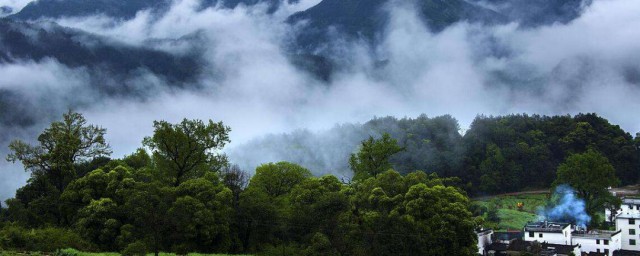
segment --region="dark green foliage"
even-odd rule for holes
[[[256,174],[250,179],[249,189],[256,189],[267,194],[270,197],[275,198],[289,193],[295,186],[311,176],[311,172],[308,170],[296,164],[285,162],[280,162],[276,163],[272,163],[264,164],[256,168]]]
[[[516,191],[526,188],[538,188],[549,187],[556,177],[556,169],[565,158],[574,153],[582,153],[590,149],[597,150],[610,161],[615,170],[615,175],[621,179],[624,185],[636,183],[640,177],[637,171],[640,166],[640,159],[638,155],[638,149],[634,147],[633,137],[616,125],[612,125],[606,120],[594,114],[579,114],[574,117],[564,116],[513,115],[502,117],[477,117],[463,138],[465,151],[464,158],[464,172],[458,175],[463,181],[472,184],[468,188],[471,193],[495,193]]]
[[[392,139],[388,133],[384,133],[380,139],[375,139],[371,137],[367,140],[363,141],[361,147],[357,153],[350,155],[349,164],[354,173],[354,179],[363,179],[369,177],[375,177],[379,174],[392,168],[390,160],[391,157],[402,150],[395,139]]]
[[[206,124],[200,120],[190,120],[184,119],[181,123],[175,124],[171,124],[165,121],[154,121],[154,132],[153,136],[144,138],[143,144],[153,150],[153,160],[159,170],[162,174],[166,182],[170,183],[177,187],[181,183],[189,179],[203,177],[206,172],[213,171],[219,171],[228,164],[226,156],[216,152],[223,148],[230,141],[228,136],[230,129],[221,122],[215,123],[211,120]]]
[[[618,184],[617,175],[638,179],[638,140],[600,117],[589,115],[546,117],[519,115],[495,118],[478,117],[464,137],[459,134],[457,121],[450,117],[403,119],[387,118],[375,119],[363,126],[381,137],[365,139],[359,152],[352,155],[350,163],[357,175],[348,185],[334,176],[313,177],[310,170],[290,162],[267,163],[259,166],[248,183],[246,174],[237,166],[227,164],[225,156],[217,153],[228,141],[229,128],[220,123],[185,120],[178,124],[156,122],[154,135],[145,139],[144,144],[153,151],[152,157],[143,149],[121,159],[96,158],[96,150],[77,161],[49,156],[71,152],[77,140],[59,140],[61,150],[41,150],[31,146],[15,147],[16,152],[33,152],[31,159],[49,161],[63,178],[51,174],[38,164],[27,168],[35,173],[26,185],[17,191],[16,197],[5,202],[9,209],[0,208],[0,231],[0,248],[53,252],[63,248],[121,252],[125,255],[143,255],[149,252],[251,253],[269,255],[473,255],[476,251],[474,229],[486,218],[491,224],[500,221],[497,208],[471,205],[465,189],[478,193],[494,193],[517,190],[526,185],[548,187],[557,175],[556,184],[569,184],[586,200],[589,212],[619,208],[620,201],[606,196],[606,187]],[[428,172],[414,171],[425,167]]]
[[[87,124],[85,119],[81,114],[70,111],[63,115],[63,120],[54,122],[38,136],[38,145],[31,145],[19,140],[13,141],[9,146],[11,153],[7,156],[7,160],[13,162],[21,162],[27,171],[31,172],[31,177],[25,187],[19,189],[16,193],[16,198],[8,202],[10,209],[13,213],[9,213],[10,219],[29,226],[41,226],[45,224],[66,224],[62,211],[63,204],[59,202],[61,194],[68,184],[78,177],[75,167],[86,165],[92,162],[97,158],[109,155],[111,151],[104,138],[106,130],[100,127]]]
[[[487,214],[487,220],[495,223],[499,223],[500,222],[500,218],[498,214],[498,210],[496,206],[495,208],[495,205],[493,205],[488,209]]]
[[[599,224],[602,220],[595,219],[597,212],[601,212],[607,204],[615,207],[620,205],[615,198],[607,189],[620,183],[615,174],[615,170],[607,158],[598,152],[591,149],[581,154],[572,154],[558,167],[557,178],[553,185],[559,186],[565,184],[572,187],[576,192],[579,197],[585,200],[585,210],[592,218],[592,224]]]
[[[53,254],[53,256],[78,256],[78,251],[74,249],[57,249]]]
[[[31,172],[33,177],[43,176],[61,192],[68,183],[76,177],[75,164],[80,162],[93,160],[94,158],[109,155],[111,151],[104,138],[106,130],[100,127],[92,125],[87,125],[84,117],[80,113],[69,112],[63,115],[63,121],[54,122],[38,136],[38,145],[33,146],[19,140],[13,141],[9,146],[11,152],[7,157],[7,161],[14,162],[20,162],[24,165],[25,169]]]
[[[147,244],[141,241],[136,241],[126,246],[126,248],[122,251],[122,255],[127,256],[142,256],[146,255],[149,250],[147,247]]]
[[[53,228],[31,229],[24,228],[17,225],[5,225],[0,231],[0,247],[9,249],[30,251],[53,252],[59,249],[70,248],[76,248],[80,250],[91,251],[95,249],[94,245],[86,241],[78,234],[68,229],[60,228]]]

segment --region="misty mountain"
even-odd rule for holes
[[[469,2],[477,5],[486,7],[499,13],[510,21],[517,22],[522,26],[527,27],[533,27],[543,25],[547,25],[555,23],[567,23],[580,16],[583,9],[591,4],[594,0],[538,0],[534,1],[528,0],[469,0]]]
[[[4,16],[5,15],[9,14],[13,12],[13,9],[11,7],[5,6],[0,6],[0,15]]]
[[[58,62],[72,68],[84,67],[94,74],[97,80],[100,74],[109,77],[118,76],[124,78],[144,72],[149,72],[165,79],[170,83],[178,86],[191,81],[198,75],[200,66],[195,57],[185,56],[176,56],[166,52],[148,48],[131,46],[78,30],[62,27],[52,23],[31,23],[12,21],[8,19],[0,19],[0,61],[5,62],[33,61],[37,62],[47,58],[54,59]],[[127,94],[131,88],[124,87],[101,87],[97,89],[110,94]],[[96,81],[95,85],[98,86],[103,83]]]
[[[36,65],[50,63],[64,70],[71,70],[81,77],[74,77],[87,83],[75,93],[92,92],[101,97],[145,98],[153,94],[149,87],[157,85],[141,82],[148,77],[154,77],[176,88],[186,88],[192,85],[199,74],[202,66],[198,58],[191,56],[177,56],[163,51],[142,47],[131,46],[78,30],[62,27],[52,23],[30,23],[14,21],[7,19],[0,19],[0,65]],[[0,129],[11,127],[29,127],[61,110],[53,106],[65,108],[78,108],[94,102],[89,98],[70,95],[60,98],[50,95],[45,98],[33,97],[28,90],[11,89],[15,87],[1,87],[0,92],[0,124]],[[53,85],[61,81],[47,81]],[[63,106],[56,102],[60,100],[64,101]],[[18,85],[22,81],[10,81]],[[1,142],[7,138],[0,137]]]
[[[545,0],[539,1],[513,0],[418,0],[401,2],[411,9],[417,9],[420,17],[432,32],[439,32],[456,22],[465,21],[473,23],[492,24],[503,24],[511,22],[517,22],[524,27],[532,27],[551,24],[558,22],[566,23],[578,17],[585,6],[591,3],[591,0]],[[389,0],[323,0],[321,3],[307,10],[294,14],[287,21],[293,23],[304,21],[308,23],[297,38],[296,43],[309,50],[313,50],[320,45],[330,43],[336,32],[345,34],[354,39],[363,39],[375,42],[378,37],[382,35],[389,21],[390,15],[386,7],[391,3],[399,3]]]
[[[37,0],[27,5],[19,12],[11,16],[11,18],[23,20],[52,19],[66,17],[82,17],[96,15],[103,15],[119,19],[132,19],[138,11],[148,10],[158,14],[168,10],[173,1],[169,0]],[[241,4],[248,6],[264,3],[268,5],[268,12],[271,13],[277,10],[281,3],[281,0],[202,0],[200,6],[201,10],[208,7],[214,7],[218,5],[224,8],[234,8]],[[298,0],[287,0],[293,2]]]
[[[390,15],[385,7],[392,1],[386,0],[324,0],[317,5],[307,10],[295,14],[290,17],[288,22],[293,23],[303,21],[307,22],[306,27],[297,39],[297,43],[307,48],[313,48],[322,43],[327,43],[331,38],[331,34],[337,31],[355,38],[361,37],[372,41],[381,34],[389,21]],[[438,32],[456,22],[463,20],[476,20],[481,17],[485,20],[493,20],[498,21],[503,19],[498,13],[480,6],[471,4],[461,0],[425,0],[423,1],[416,1],[413,7],[419,9],[419,14],[431,30]]]
[[[288,24],[303,25],[290,44],[291,51],[302,53],[297,59],[307,59],[301,63],[308,63],[312,62],[321,63],[322,67],[302,67],[325,80],[330,78],[333,70],[339,70],[350,65],[350,61],[342,59],[341,49],[343,45],[343,40],[350,41],[365,42],[375,49],[386,35],[391,16],[389,5],[404,5],[407,10],[417,10],[418,17],[431,32],[438,33],[450,26],[461,21],[490,25],[504,24],[516,22],[523,28],[529,28],[557,23],[566,23],[579,17],[583,9],[590,4],[592,0],[544,0],[538,1],[516,0],[427,0],[405,1],[379,0],[323,0],[318,4],[304,11],[293,14],[287,20]],[[506,50],[496,45],[491,45],[493,54],[499,57]],[[375,65],[381,67],[385,65],[386,59],[382,56]]]

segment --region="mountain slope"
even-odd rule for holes
[[[534,27],[543,25],[547,25],[555,23],[567,23],[580,16],[584,8],[591,4],[592,0],[505,0],[468,0],[472,3],[484,6],[493,10],[508,18],[509,21],[518,22],[521,26],[528,27]]]
[[[120,76],[125,77],[137,74],[141,71],[147,71],[165,79],[172,84],[178,85],[182,83],[192,81],[199,73],[199,64],[196,58],[185,56],[177,56],[164,52],[152,49],[131,46],[111,41],[82,31],[64,28],[52,23],[33,23],[17,22],[6,19],[0,19],[0,62],[33,61],[39,61],[45,58],[52,58],[69,67],[85,67],[89,70],[98,73],[110,73],[114,76]],[[127,93],[125,88],[110,88],[115,91],[109,93]]]
[[[304,21],[309,22],[297,39],[297,43],[308,48],[313,48],[319,44],[327,42],[333,29],[337,30],[351,37],[359,37],[375,41],[376,36],[383,34],[390,17],[388,5],[396,3],[389,0],[323,0],[321,3],[307,10],[295,14],[290,17],[288,22],[293,23]],[[418,9],[418,13],[428,27],[433,31],[437,32],[456,22],[464,20],[490,22],[500,22],[504,20],[501,15],[489,9],[460,0],[421,0],[416,2],[414,7]]]
[[[29,4],[19,12],[9,17],[21,20],[34,20],[46,18],[77,17],[81,17],[95,15],[104,15],[120,19],[130,19],[135,17],[136,13],[143,10],[151,10],[152,12],[161,13],[167,10],[172,5],[173,0],[38,0]],[[271,13],[278,9],[282,1],[280,0],[202,0],[200,8],[214,7],[219,4],[224,8],[234,8],[241,4],[249,6],[255,5],[259,3],[266,3],[268,6],[268,12]],[[287,0],[293,2],[298,0]]]

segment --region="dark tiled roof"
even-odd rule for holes
[[[564,229],[568,226],[570,226],[570,223],[550,222],[532,222],[525,225],[525,232],[531,231],[538,232],[558,233],[562,233],[563,229]]]
[[[508,247],[508,245],[507,244],[495,242],[486,247],[487,252],[488,251],[498,251],[498,252],[502,251],[506,251]]]
[[[622,232],[621,231],[621,230],[616,231],[600,230],[593,230],[589,231],[575,231],[571,234],[575,237],[584,238],[605,239],[609,239],[609,240],[614,236]]]
[[[613,252],[613,255],[616,256],[640,256],[640,251],[636,251],[622,250],[617,250]]]
[[[502,251],[512,251],[525,252],[530,250],[533,243],[529,241],[525,241],[521,239],[517,239],[512,241],[509,245],[498,243],[494,243],[487,247],[487,250]],[[553,255],[553,252],[560,254],[565,254],[567,255],[574,251],[574,249],[579,245],[565,245],[545,243],[540,244],[542,250]]]
[[[524,233],[521,231],[509,231],[507,232],[494,232],[493,236],[494,240],[502,240],[509,241],[515,239],[520,239],[523,237]]]
[[[574,251],[574,249],[579,245],[569,245],[551,244],[543,244],[543,248],[549,249],[553,249],[556,253],[561,254],[567,254],[567,255]]]

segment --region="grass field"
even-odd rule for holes
[[[546,204],[548,197],[548,193],[542,193],[540,194],[533,194],[511,195],[499,196],[472,201],[473,203],[487,208],[496,207],[497,209],[500,222],[496,223],[488,222],[484,225],[499,231],[504,231],[508,229],[522,229],[527,222],[538,220],[537,210]],[[522,209],[517,208],[518,203],[523,203]]]

